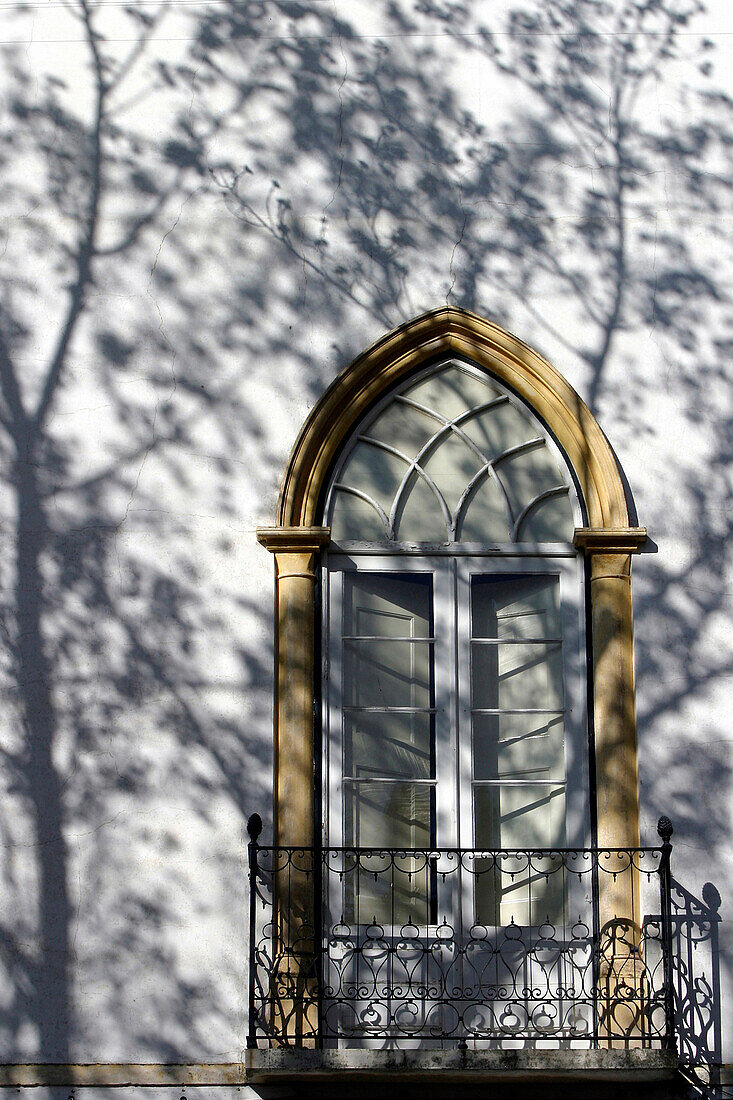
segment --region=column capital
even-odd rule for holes
[[[316,552],[329,544],[331,537],[330,526],[296,526],[266,527],[256,527],[255,532],[258,542],[272,553],[287,552]]]
[[[646,527],[608,528],[583,527],[575,529],[573,543],[576,548],[581,549],[587,554],[630,554],[638,552],[647,539],[647,531]]]

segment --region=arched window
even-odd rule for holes
[[[539,543],[570,543],[581,518],[567,469],[546,431],[509,391],[466,362],[451,360],[433,365],[389,394],[362,422],[344,449],[329,491],[324,514],[334,541],[446,545],[473,544],[480,548]]]
[[[603,886],[586,888],[571,853],[596,848],[639,848],[630,558],[646,539],[645,529],[630,526],[624,486],[611,448],[589,409],[557,371],[516,337],[469,313],[441,308],[391,333],[347,367],[314,407],[293,450],[282,488],[277,526],[257,530],[276,563],[276,668],[273,904],[277,914],[272,949],[279,993],[271,1010],[275,1031],[294,1039],[328,1033],[335,1041],[392,1041],[394,1029],[420,1039],[460,1017],[465,1034],[499,1035],[512,1019],[524,1034],[642,1036],[645,970],[640,964],[639,875],[628,858],[608,852]],[[537,937],[572,969],[582,956],[592,970],[590,909],[606,987],[566,1005],[566,983],[556,974],[554,1003],[547,1011],[536,999]],[[492,989],[436,995],[428,972],[434,963],[447,980],[452,949],[478,973],[489,959],[505,967]],[[369,969],[374,951],[407,967],[411,949],[424,963],[405,980],[420,993],[420,1006],[398,984],[384,992],[374,969],[371,993],[356,976],[361,958]],[[315,958],[319,957],[323,987],[317,988]]]
[[[392,390],[357,425],[335,465],[323,511],[332,538],[324,558],[323,833],[328,846],[422,849],[441,847],[479,848],[580,847],[591,842],[586,711],[583,568],[572,537],[582,522],[581,507],[567,464],[546,429],[512,392],[469,362],[453,357],[430,364]],[[477,889],[478,917],[493,924],[526,923],[539,905],[549,918],[563,902],[542,884],[507,882],[501,890],[486,876]],[[389,915],[406,921],[414,900],[402,891],[403,913]],[[376,916],[380,904],[377,887],[370,905]],[[412,880],[414,892],[427,888],[418,875]]]
[[[464,311],[446,308],[422,316],[383,338],[344,370],[315,406],[293,449],[282,488],[277,526],[257,530],[276,562],[275,844],[313,846],[324,827],[329,840],[379,828],[410,829],[412,837],[492,835],[507,843],[511,828],[540,829],[535,801],[553,806],[543,819],[548,840],[574,843],[586,834],[590,817],[586,729],[595,776],[597,843],[603,847],[639,845],[630,575],[632,555],[646,539],[645,529],[632,526],[616,459],[598,423],[570,385],[537,353],[503,329]],[[322,674],[315,610],[324,561],[328,671],[323,708],[317,706]],[[367,715],[387,694],[410,720],[392,717],[376,732]],[[583,719],[585,654],[590,653],[590,713]],[[588,606],[589,636],[583,639],[583,598]],[[326,814],[317,795],[324,775]],[[545,746],[528,758],[521,745]],[[368,800],[355,791],[373,784]],[[400,798],[408,810],[398,825]]]

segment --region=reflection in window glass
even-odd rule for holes
[[[511,853],[478,859],[475,889],[476,922],[506,926],[512,923],[522,926],[539,925],[545,922],[558,926],[564,923],[566,887],[562,860],[550,853],[539,855],[535,852],[529,856]],[[478,847],[512,849],[561,848],[565,843],[565,785],[524,783],[515,785],[497,784],[475,786],[474,792],[474,819]]]
[[[473,577],[471,589],[471,684],[474,844],[479,848],[495,849],[563,847],[565,840],[564,723],[559,577],[506,575],[499,577]],[[477,917],[486,923],[519,924],[557,923],[562,919],[565,891],[558,860],[542,856],[542,874],[537,869],[537,857],[517,863],[505,856],[480,859],[474,892]]]
[[[391,778],[418,779],[431,779],[433,765],[432,726],[433,722],[431,713],[362,712],[349,715],[344,720],[344,774],[357,779],[372,779],[380,775]]]
[[[347,846],[384,849],[428,848],[434,843],[435,779],[432,583],[431,576],[366,573],[345,575],[342,650],[344,839]],[[412,856],[397,856],[376,877],[361,870],[349,876],[345,884],[347,919],[400,926],[410,920],[425,921],[428,902],[428,879],[423,860],[419,868]]]

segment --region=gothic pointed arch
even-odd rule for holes
[[[386,335],[344,369],[319,400],[306,421],[292,451],[280,496],[278,522],[280,527],[309,527],[318,523],[324,488],[334,461],[356,425],[379,395],[427,362],[442,355],[456,355],[465,358],[510,387],[542,419],[562,449],[573,472],[584,503],[590,530],[629,530],[629,514],[624,487],[613,451],[595,417],[570,384],[539,354],[515,336],[495,324],[467,311],[447,306],[425,314]]]
[[[258,540],[274,553],[276,569],[275,842],[286,845],[313,845],[318,835],[316,740],[314,735],[316,646],[315,611],[320,555],[330,541],[331,531],[324,523],[325,496],[336,465],[359,424],[380,399],[431,362],[453,358],[470,364],[517,395],[546,428],[562,452],[573,478],[585,517],[574,533],[574,546],[588,561],[592,665],[590,733],[595,767],[597,839],[602,846],[638,846],[638,798],[631,589],[631,556],[646,540],[646,529],[631,526],[624,484],[614,453],[595,417],[570,384],[537,352],[498,325],[466,311],[448,307],[432,311],[390,332],[346,367],[317,402],[297,438],[282,483],[276,527],[258,528]]]

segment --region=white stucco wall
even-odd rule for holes
[[[23,702],[38,689],[32,668],[18,673],[18,483],[30,426],[4,430],[2,512],[4,618],[2,792],[0,1052],[4,1061],[234,1061],[244,1049],[246,1032],[245,820],[251,812],[270,813],[272,758],[272,561],[254,538],[255,524],[273,522],[279,483],[298,428],[324,388],[356,353],[402,321],[448,301],[494,319],[545,354],[591,404],[622,465],[656,549],[634,563],[643,841],[651,843],[662,811],[675,822],[674,875],[696,899],[709,881],[720,894],[721,1058],[732,1062],[733,974],[731,808],[731,464],[729,103],[733,19],[722,1],[675,24],[666,57],[662,44],[672,0],[634,24],[636,4],[579,2],[553,26],[554,3],[288,2],[137,5],[138,16],[160,15],[136,50],[143,24],[110,0],[75,20],[60,4],[7,9],[3,87],[3,328],[10,355],[3,382],[7,423],[14,377],[27,411],[36,407],[67,314],[78,237],[92,190],[96,45],[104,83],[100,205],[93,272],[29,470],[43,492],[41,623],[49,665],[36,671],[55,707],[47,761],[63,805],[63,845],[33,784]],[[42,914],[62,900],[57,875],[64,879],[70,981],[43,941]],[[39,853],[54,851],[57,878]]]

